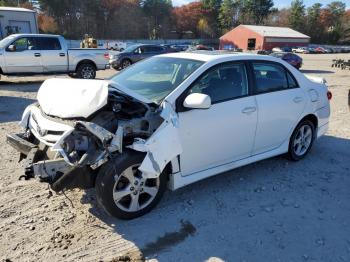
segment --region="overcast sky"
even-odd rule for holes
[[[310,6],[315,3],[318,2],[320,2],[325,5],[335,0],[304,0],[304,2],[306,6]],[[275,6],[279,8],[286,7],[290,6],[291,1],[279,0],[274,0]],[[172,0],[174,6],[177,6],[189,3],[189,2],[193,2],[195,0]],[[350,8],[350,5],[349,0],[342,1],[346,3],[347,3],[347,8]]]

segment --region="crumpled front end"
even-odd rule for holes
[[[96,176],[101,166],[114,157],[123,153],[123,149],[127,148],[148,153],[139,168],[146,177],[153,178],[159,176],[167,164],[175,157],[180,154],[182,150],[178,135],[178,118],[171,105],[164,101],[161,107],[153,107],[138,101],[134,101],[117,92],[110,90],[107,104],[102,108],[87,118],[80,117],[71,119],[47,115],[39,103],[28,106],[24,113],[20,124],[25,131],[20,134],[8,134],[7,140],[21,155],[20,159],[24,159],[25,175],[26,180],[35,176],[44,182],[48,182],[53,190],[58,191],[75,188],[88,188],[93,187]]]

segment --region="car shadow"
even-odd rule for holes
[[[0,81],[0,90],[4,90],[18,92],[37,92],[43,82],[43,80],[37,81],[39,80],[34,80],[36,81],[18,81],[14,82],[6,81]]]
[[[334,71],[322,70],[306,70],[302,69],[299,71],[305,74],[332,74],[336,73]]]
[[[336,204],[341,196],[346,203],[346,195],[348,191],[350,166],[350,140],[331,136],[326,136],[321,138],[306,158],[298,162],[291,162],[282,156],[265,160],[212,177],[172,192],[166,192],[162,200],[154,210],[142,217],[127,221],[117,219],[109,216],[98,206],[94,196],[94,190],[87,191],[81,199],[81,203],[90,203],[91,207],[89,211],[126,240],[133,242],[143,255],[149,258],[156,257],[161,261],[204,261],[211,257],[218,257],[226,261],[240,261],[248,258],[252,261],[274,261],[278,256],[285,261],[299,261],[304,254],[309,254],[313,260],[320,261],[325,252],[319,253],[314,241],[319,237],[325,238],[335,236],[339,239],[348,237],[349,227],[345,227],[338,219],[350,216],[350,210]],[[327,245],[330,253],[338,251],[340,243],[336,241]],[[322,222],[322,228],[318,225]]]
[[[35,100],[27,98],[20,97],[6,96],[0,96],[0,123],[4,123],[9,122],[18,121],[20,120],[24,110],[27,106],[35,102]]]

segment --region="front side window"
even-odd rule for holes
[[[277,91],[289,88],[288,87],[288,82],[286,72],[283,67],[276,64],[260,62],[252,62],[255,77],[256,87],[255,93],[259,94],[262,93]]]
[[[11,44],[15,46],[15,50],[16,52],[20,52],[28,50],[39,50],[36,39],[31,37],[25,38],[27,37],[22,37],[24,38],[20,38],[14,41],[14,42]]]
[[[117,88],[119,86],[132,91],[158,104],[189,76],[204,63],[201,61],[168,57],[153,57],[137,63],[130,67],[122,71],[113,77],[111,79],[111,85]]]
[[[194,93],[200,93],[207,94],[211,99],[212,103],[216,103],[229,100],[248,95],[248,84],[246,70],[244,63],[226,63],[216,66],[205,73],[198,79],[194,83],[187,94]]]

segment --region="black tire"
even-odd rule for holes
[[[129,59],[123,59],[121,63],[121,68],[124,69],[131,65],[132,63],[133,62]]]
[[[119,70],[119,67],[117,66],[113,66],[111,67],[117,71]]]
[[[290,139],[289,145],[289,149],[287,155],[290,160],[294,161],[298,161],[304,158],[308,153],[311,149],[314,141],[315,139],[315,127],[313,123],[309,120],[305,119],[300,122],[295,129]],[[303,148],[305,149],[301,151],[300,151],[298,155],[297,150],[298,145],[295,144],[296,138],[297,140],[300,133],[299,133],[302,127],[308,127],[311,132],[311,139],[310,143],[305,143],[309,146]],[[304,144],[306,141],[306,139],[304,139]]]
[[[145,157],[144,153],[131,150],[125,150],[122,154],[108,161],[100,170],[97,176],[95,186],[98,203],[103,207],[106,212],[112,216],[122,219],[133,219],[141,216],[147,213],[153,209],[161,199],[166,189],[167,180],[166,171],[164,171],[159,177],[158,191],[153,199],[147,206],[135,212],[126,211],[116,205],[113,195],[115,186],[118,186],[121,175],[124,171],[136,165],[140,165]],[[123,198],[130,197],[130,207],[131,205],[131,193]],[[138,196],[138,203],[140,201]],[[140,193],[140,195],[144,193]]]
[[[76,70],[76,74],[77,78],[86,79],[95,79],[96,75],[96,69],[94,65],[90,63],[83,63],[78,66]]]
[[[76,74],[74,73],[68,73],[68,76],[72,78],[76,78]]]

